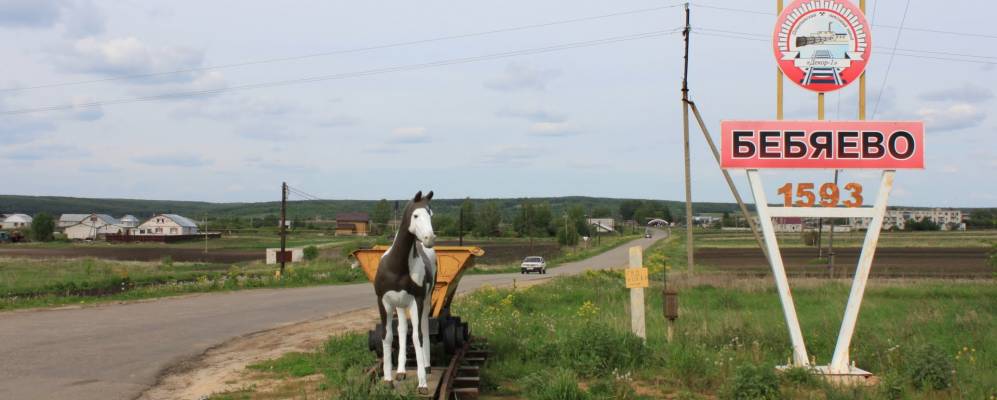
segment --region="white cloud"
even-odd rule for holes
[[[942,107],[923,107],[916,112],[925,122],[926,128],[932,131],[948,131],[957,130],[974,127],[980,125],[986,117],[986,113],[978,107],[974,105],[965,103],[958,103]]]
[[[531,125],[529,132],[530,136],[551,137],[560,137],[577,135],[578,133],[571,125],[565,122],[539,122]]]
[[[199,167],[209,165],[209,161],[198,155],[182,154],[152,154],[154,155],[137,156],[132,158],[133,162],[152,166],[163,167]]]
[[[510,63],[502,74],[485,82],[486,87],[492,89],[502,91],[533,90],[544,90],[550,81],[561,75],[561,71],[554,69],[546,69],[542,70]]]
[[[70,117],[77,120],[86,121],[93,121],[101,119],[104,114],[102,106],[92,104],[97,100],[93,98],[82,96],[75,96],[72,100],[73,107],[70,111]]]
[[[109,76],[157,74],[161,72],[187,70],[200,67],[204,58],[203,52],[191,48],[176,46],[164,46],[160,47],[149,45],[134,37],[116,38],[104,40],[89,37],[78,40],[68,49],[58,54],[55,58],[58,65],[65,70]],[[137,77],[128,81],[134,83],[195,82],[199,80],[220,78],[220,74],[192,71]]]
[[[564,114],[547,110],[542,108],[533,108],[529,109],[525,108],[504,108],[495,113],[497,116],[505,118],[511,118],[524,119],[533,122],[563,122],[567,119]]]
[[[505,146],[500,146],[487,153],[480,159],[483,164],[518,167],[526,166],[533,163],[544,151],[535,147],[523,145],[507,145]]]
[[[104,31],[105,19],[103,14],[91,0],[0,0],[0,27],[19,28],[33,28],[38,29],[51,28],[61,23],[65,30],[65,34],[72,37],[82,37],[94,35]]]
[[[416,144],[427,143],[431,141],[431,137],[426,134],[426,127],[399,127],[394,129],[393,128],[389,141],[390,143],[403,144]]]
[[[954,87],[931,91],[923,93],[919,96],[921,99],[929,101],[944,101],[965,102],[969,103],[986,101],[994,98],[994,92],[989,88],[977,85],[973,85],[967,82],[960,87]]]
[[[286,130],[286,128],[275,126],[271,124],[262,124],[260,125],[247,125],[237,128],[236,133],[241,137],[249,139],[268,141],[278,141],[276,142],[286,141],[298,137]]]

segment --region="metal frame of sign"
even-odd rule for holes
[[[811,367],[821,374],[868,377],[871,373],[857,368],[850,364],[849,352],[850,346],[883,222],[889,196],[893,186],[895,170],[883,170],[879,191],[874,206],[857,208],[789,207],[777,207],[769,206],[760,174],[757,169],[747,169],[747,175],[754,199],[767,251],[768,260],[772,269],[790,336],[793,350],[793,365],[799,367]],[[871,217],[858,262],[832,359],[828,366],[811,366],[809,359],[774,229],[771,217],[828,217],[832,218]]]

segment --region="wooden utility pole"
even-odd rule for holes
[[[280,273],[282,277],[285,271],[286,257],[286,212],[288,189],[286,182],[282,182],[281,205],[280,232],[281,241],[279,257],[280,265]]]
[[[687,267],[690,272],[694,270],[693,245],[693,223],[692,206],[691,183],[691,171],[689,133],[688,73],[688,58],[690,35],[690,12],[689,3],[685,3],[685,26],[683,31],[684,43],[684,66],[682,84],[683,124],[683,133],[685,193],[686,201],[685,209],[686,217],[686,241]]]

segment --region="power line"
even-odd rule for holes
[[[889,25],[881,25],[872,23],[871,26],[890,29],[901,29],[909,31],[916,31],[941,34],[997,39],[997,34],[992,34],[968,32],[962,32],[929,28],[908,27],[904,27]],[[714,9],[726,11],[760,15],[775,16],[775,12],[769,12],[729,7],[718,6],[703,4],[698,2],[693,4],[695,6],[710,9]]]
[[[891,69],[894,57],[891,53],[887,66],[882,83],[875,102],[872,114],[872,119],[875,119],[882,96],[886,86]],[[910,0],[907,0],[902,17],[899,29],[896,36],[893,48],[897,48],[898,44],[903,32],[903,27],[909,10]]]
[[[80,85],[94,83],[169,75],[248,66],[271,63],[275,63],[353,53],[451,40],[546,27],[630,15],[646,13],[673,8],[684,5],[684,2],[670,5],[630,10],[598,15],[504,28],[461,34],[450,35],[431,38],[384,44],[348,49],[285,57],[281,57],[194,68],[138,74],[122,75],[97,79],[45,84],[24,87],[0,89],[0,92],[21,91],[36,89]]]
[[[168,93],[148,96],[82,103],[66,105],[57,105],[2,111],[0,115],[12,115],[61,110],[98,107],[121,104],[210,95],[239,91],[319,82],[383,74],[432,68],[467,63],[546,53],[571,49],[609,44],[640,39],[653,38],[677,33],[681,28],[668,30],[656,31],[585,41],[567,43],[537,48],[526,49],[468,57],[442,60],[424,63],[403,65],[344,73],[247,84],[222,88]]]

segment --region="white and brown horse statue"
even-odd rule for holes
[[[432,213],[429,203],[433,196],[432,190],[425,197],[420,190],[405,208],[398,231],[391,246],[384,254],[379,263],[374,282],[384,334],[382,341],[383,351],[383,379],[390,383],[395,377],[392,373],[392,348],[393,334],[391,330],[393,315],[397,314],[398,320],[397,327],[399,341],[397,367],[398,379],[404,379],[406,368],[406,338],[409,322],[412,328],[412,341],[417,363],[418,390],[420,394],[428,394],[427,373],[430,369],[430,345],[428,324],[433,287],[436,279],[436,255],[433,249],[435,237],[431,221]]]

